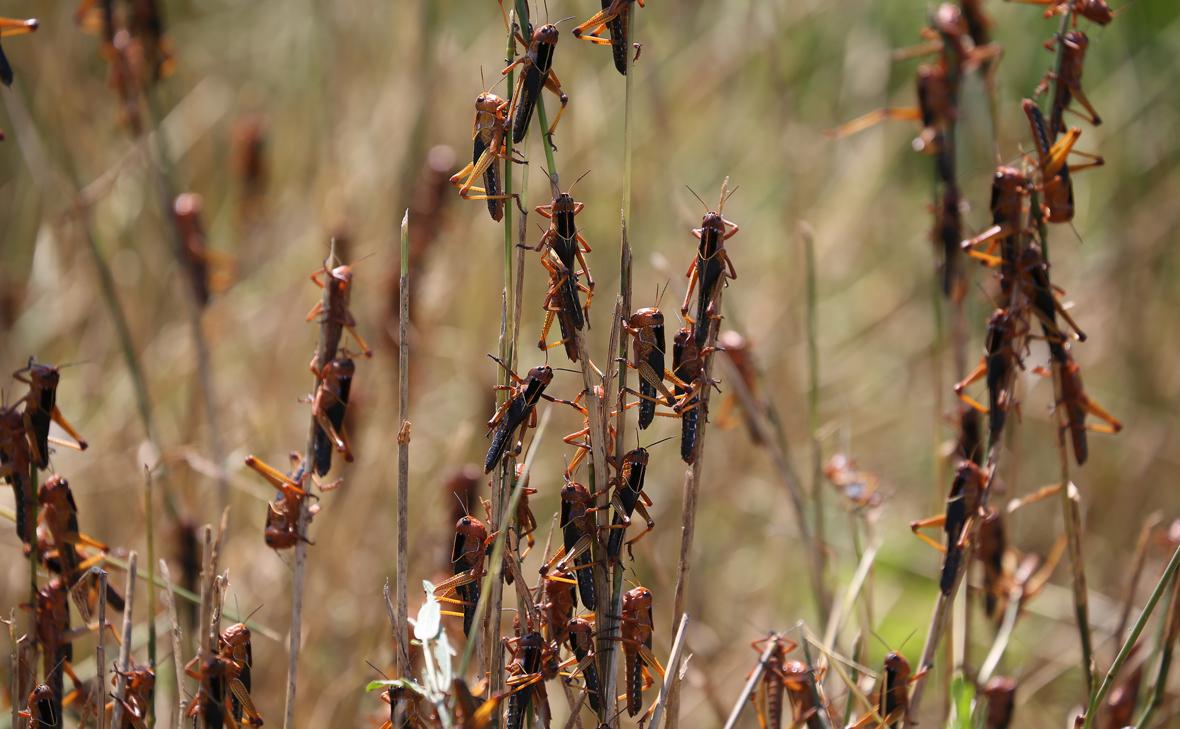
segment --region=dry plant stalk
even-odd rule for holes
[[[292,581],[291,608],[291,621],[288,650],[288,666],[283,728],[293,729],[297,683],[298,659],[300,653],[304,587],[308,541],[307,531],[310,520],[310,500],[304,497],[300,502]],[[319,363],[312,392],[318,391],[322,378],[322,367],[335,357],[335,351],[329,351],[327,327],[321,326],[314,362]],[[309,428],[302,463],[304,469],[314,470],[315,456],[315,439],[319,427],[314,412],[309,419]],[[325,281],[321,299],[324,317],[330,317],[332,284]],[[333,239],[323,266],[326,271],[336,259],[335,251],[336,245]]]
[[[171,649],[175,675],[178,710],[176,727],[183,726],[185,712],[187,708],[183,652],[183,638],[173,596],[174,592],[170,571],[165,560],[159,560],[160,572],[164,585],[164,602],[170,626]]]
[[[97,696],[95,701],[98,720],[98,729],[106,729],[106,663],[105,648],[107,593],[108,573],[100,568],[94,568],[98,578],[98,631],[95,655],[96,659],[97,681]]]
[[[407,630],[408,626],[408,544],[409,448],[411,424],[408,418],[409,410],[409,310],[410,288],[409,251],[409,210],[407,209],[401,224],[399,292],[399,334],[398,338],[399,356],[399,408],[397,494],[397,613],[398,619],[394,625],[398,654],[396,663],[398,677],[407,676],[410,667]]]
[[[131,551],[128,558],[127,578],[125,590],[125,605],[123,613],[122,639],[118,661],[118,677],[114,696],[114,707],[111,720],[111,727],[121,727],[123,718],[126,683],[126,675],[129,669],[132,640],[132,621],[138,558],[137,552]],[[105,630],[105,625],[100,625],[99,630]]]
[[[675,593],[673,613],[676,626],[686,610],[689,573],[698,499],[703,472],[704,445],[708,428],[706,417],[701,417],[698,422],[694,456],[692,464],[685,472],[682,493],[681,541],[677,564]],[[679,716],[680,680],[678,675],[673,677],[667,700],[669,716],[667,722],[668,729],[677,729]],[[714,359],[710,355],[705,362],[705,384],[700,393],[700,412],[707,417],[711,391],[710,385]],[[719,326],[718,319],[702,323],[707,326],[706,349],[715,347]],[[718,287],[714,300],[717,313],[721,311],[723,288]],[[721,200],[725,199],[728,189],[728,177],[722,184]],[[695,326],[701,326],[702,322],[697,322]]]
[[[689,614],[682,615],[674,638],[665,669],[666,674],[662,683],[650,724],[648,729],[658,729],[666,704],[666,699],[669,693],[673,675],[679,675],[681,655],[684,645],[686,631],[689,620]]]

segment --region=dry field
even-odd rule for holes
[[[654,595],[652,654],[665,664],[673,646],[678,588],[690,619],[668,702],[659,681],[642,695],[642,711],[659,704],[662,724],[721,727],[760,657],[749,647],[773,631],[801,644],[789,657],[818,675],[831,711],[805,712],[808,726],[985,726],[982,695],[969,716],[975,680],[998,674],[1016,679],[1014,727],[1067,727],[1089,703],[1129,693],[1132,722],[1092,710],[1086,725],[1173,727],[1180,685],[1167,666],[1180,618],[1174,571],[1180,513],[1180,260],[1172,231],[1180,224],[1180,107],[1170,89],[1180,56],[1180,8],[1167,0],[1120,0],[1108,25],[1077,17],[1087,37],[1083,91],[1102,123],[1093,125],[1077,96],[1064,121],[1082,130],[1076,148],[1104,159],[1072,178],[1072,221],[1037,227],[1040,202],[1050,202],[1060,171],[1045,169],[1021,106],[1050,68],[1060,68],[1056,47],[1044,46],[1073,25],[1074,6],[1048,20],[1042,6],[990,0],[990,41],[921,32],[945,11],[930,4],[847,1],[625,2],[642,51],[626,78],[615,69],[610,47],[577,41],[570,30],[601,8],[590,0],[530,4],[532,24],[558,23],[553,66],[569,101],[546,155],[541,122],[508,154],[527,164],[507,164],[527,215],[522,242],[535,247],[549,225],[534,209],[552,201],[548,170],[586,206],[576,218],[595,277],[582,350],[616,387],[619,329],[615,298],[630,297],[626,312],[659,305],[667,319],[668,368],[703,210],[693,191],[713,210],[728,178],[724,216],[741,227],[723,246],[738,275],[725,288],[720,324],[689,314],[711,344],[720,330],[740,332],[757,373],[742,385],[726,352],[705,354],[718,388],[687,395],[709,403],[698,470],[679,457],[683,418],[659,417],[641,432],[629,410],[618,451],[651,448],[645,487],[655,528],[633,546],[634,559],[594,560],[587,573]],[[73,3],[6,2],[0,13],[40,20],[36,34],[5,34],[1,42],[16,79],[0,91],[0,372],[18,371],[31,358],[60,365],[59,409],[90,446],[84,451],[55,445],[38,480],[69,479],[82,532],[108,545],[110,584],[122,593],[129,550],[138,553],[139,574],[166,559],[175,580],[183,577],[180,526],[199,530],[229,508],[218,568],[228,576],[222,627],[251,612],[253,700],[268,727],[285,724],[293,595],[302,594],[294,727],[375,727],[390,716],[367,682],[401,673],[382,587],[397,591],[399,376],[406,374],[411,422],[404,574],[411,618],[427,600],[420,585],[451,577],[457,504],[448,483],[465,463],[481,472],[503,372],[487,355],[507,355],[519,295],[518,344],[511,353],[521,375],[547,361],[555,370],[547,392],[557,399],[603,382],[559,346],[542,353],[537,344],[550,277],[536,252],[516,247],[521,211],[510,201],[507,227],[492,220],[484,202],[462,200],[447,178],[469,160],[474,100],[485,89],[506,98],[514,89],[501,81],[507,36],[501,9],[492,0],[115,2],[115,34],[105,40],[100,1],[80,21]],[[250,454],[287,471],[290,451],[305,452],[316,382],[307,363],[325,344],[305,315],[323,294],[307,277],[321,267],[335,239],[338,260],[351,266],[351,315],[373,354],[363,358],[350,334],[343,344],[357,362],[344,428],[355,460],[340,457],[319,486],[309,546],[272,550],[262,536],[274,488],[244,465]],[[955,500],[969,518],[953,605],[937,621],[943,557],[910,533],[910,522],[947,511],[947,495],[959,470],[960,402],[953,387],[978,362],[990,315],[1003,306],[1017,320],[1007,350],[1020,356],[999,380],[1008,420],[994,448],[966,475],[988,485],[983,503]],[[994,223],[990,207],[993,171],[1004,163],[1028,178],[1016,197],[1018,229],[996,240],[1040,249],[1052,266],[1025,258],[1007,289],[990,269],[951,246],[959,275],[948,298],[941,289],[943,246],[931,241],[950,176],[961,200],[956,241],[983,234]],[[562,475],[576,451],[561,438],[583,427],[583,416],[561,402],[537,405],[544,432],[528,431],[536,545],[519,566],[530,589],[551,581],[537,571],[561,544]],[[975,553],[986,507],[1004,511],[1010,502],[1066,480],[1077,486],[1006,516],[1006,581],[997,592],[1006,599],[1021,556],[1057,553],[1061,561],[1003,626],[984,611],[992,580]],[[959,79],[952,115],[934,121],[892,120],[835,140],[830,131],[867,111],[913,107],[920,63]],[[31,630],[29,561],[9,520],[0,520],[0,617],[12,614],[14,636]],[[1121,432],[1088,434],[1089,458],[1080,467],[1062,422],[1076,362],[1088,397],[1114,415]],[[912,689],[923,697],[912,717],[878,701],[886,654],[896,651],[917,674],[925,651],[934,667]],[[158,590],[154,726],[178,721],[169,621]],[[173,198],[188,191],[201,197],[204,251],[188,258],[206,264],[210,294],[203,307],[194,292],[192,267],[183,264],[193,228]],[[618,470],[594,411],[593,450],[574,475],[602,491]],[[409,368],[399,367],[399,257],[409,208]],[[1062,345],[1071,332],[1059,310],[1050,323],[1037,305],[1035,274],[1050,272],[1063,306],[1086,337]],[[495,523],[509,523],[509,465],[479,479],[475,494],[493,503]],[[637,641],[613,639],[611,609],[600,609],[598,651],[618,657],[617,691]],[[148,661],[148,589],[136,590],[131,657]],[[475,690],[489,664],[494,694],[503,686],[495,651],[474,650],[466,677]],[[13,468],[13,449],[28,448],[16,417],[18,436],[0,432],[5,477],[28,483],[30,465]],[[430,727],[452,720],[453,697],[418,701],[417,717]],[[93,632],[74,640],[72,667],[83,680],[94,679]],[[579,720],[633,726],[625,701],[595,718],[587,698]],[[546,682],[555,726],[571,714],[561,677]],[[5,414],[28,411],[23,382],[1,381]],[[11,693],[8,641],[0,654],[0,696],[24,709],[27,692]],[[519,605],[517,586],[503,586],[502,636],[510,636]],[[159,44],[133,19],[160,5],[166,36]],[[464,651],[463,618],[443,617],[457,667]],[[834,456],[852,458],[843,491],[823,474]],[[197,610],[178,596],[185,661]],[[1077,606],[1092,637],[1093,679],[1086,675]],[[745,424],[749,402],[768,404],[756,417],[765,437],[758,445]],[[621,206],[633,265],[620,285]],[[922,43],[933,55],[892,61],[894,51]],[[746,706],[737,726],[756,727],[761,700]],[[1049,113],[1063,72],[1037,100]],[[105,677],[120,651],[107,634]],[[788,681],[792,705],[815,696]],[[154,80],[153,49],[171,56]],[[0,513],[15,506],[9,487],[0,491]],[[964,391],[986,404],[983,380]],[[576,703],[585,670],[569,682]]]

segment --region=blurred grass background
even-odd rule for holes
[[[239,465],[248,452],[280,465],[306,432],[307,363],[317,333],[302,317],[318,296],[306,277],[325,255],[329,235],[347,230],[356,275],[352,309],[377,352],[358,369],[351,426],[356,462],[337,471],[346,485],[326,497],[312,528],[299,699],[301,726],[363,726],[379,708],[360,688],[392,654],[380,588],[393,571],[396,349],[389,342],[398,221],[418,188],[427,150],[443,143],[467,155],[474,97],[503,67],[504,30],[494,2],[336,2],[165,2],[177,71],[160,89],[180,187],[204,195],[210,245],[236,258],[235,278],[204,313],[222,433],[231,472],[233,512],[227,554],[232,600],[281,633],[288,623],[291,560],[264,547],[261,532],[269,490]],[[749,338],[786,426],[798,470],[809,472],[801,220],[814,228],[818,256],[821,443],[825,456],[844,450],[883,480],[882,551],[873,588],[880,637],[916,658],[933,603],[938,556],[910,536],[907,523],[939,509],[949,482],[936,445],[953,437],[950,353],[935,367],[929,159],[910,151],[913,125],[892,122],[838,143],[822,131],[880,105],[912,105],[914,61],[890,64],[890,50],[917,42],[931,6],[914,2],[745,0],[711,3],[652,1],[636,17],[643,52],[635,76],[634,201],[635,305],[650,305],[667,281],[666,312],[677,307],[701,210],[684,185],[712,201],[724,175],[741,188],[725,211],[743,230],[728,246],[739,275],[726,294],[726,312]],[[209,456],[183,290],[149,171],[130,151],[95,38],[76,27],[71,3],[11,2],[3,12],[42,19],[37,35],[4,41],[18,81],[3,93],[8,140],[0,148],[0,370],[16,370],[28,359],[79,363],[64,372],[58,405],[92,444],[85,454],[59,449],[53,466],[72,481],[84,531],[113,544],[143,550],[142,471],[144,435],[128,377],[69,196],[44,182],[47,170],[71,171],[81,185],[119,171],[88,212],[147,372],[166,457]],[[1136,535],[1146,513],[1178,513],[1174,473],[1180,459],[1176,248],[1180,111],[1171,88],[1180,46],[1180,7],[1163,0],[1138,0],[1105,28],[1091,27],[1084,85],[1105,123],[1085,130],[1079,147],[1105,156],[1106,166],[1076,178],[1077,218],[1051,231],[1054,282],[1066,288],[1089,340],[1075,349],[1090,394],[1124,422],[1122,435],[1092,437],[1091,461],[1073,475],[1084,497],[1087,572],[1101,668],[1115,649],[1103,639],[1116,619]],[[457,464],[482,458],[499,319],[502,231],[482,206],[450,196],[413,284],[411,587],[440,571],[450,547],[452,503],[442,484]],[[756,656],[746,645],[767,630],[815,620],[801,544],[770,461],[738,428],[711,434],[692,571],[690,661],[683,707],[689,726],[718,724]],[[599,294],[589,341],[601,366],[617,277],[618,203],[621,192],[623,84],[605,50],[572,40],[565,24],[554,64],[571,102],[555,137],[564,184],[589,169],[577,192]],[[1058,725],[1083,694],[1066,572],[1062,569],[1019,626],[1002,670],[1041,687],[1019,692],[1021,725]],[[991,1],[994,38],[1005,50],[998,67],[999,146],[1006,161],[1031,147],[1019,104],[1053,61],[1041,44],[1057,27],[1033,7]],[[637,547],[633,578],[656,593],[657,656],[668,651],[682,466],[672,445],[656,447],[648,480],[658,528]],[[1057,478],[1050,384],[1029,375],[1004,483],[1006,497],[1026,493]],[[973,231],[988,225],[992,135],[982,83],[972,77],[964,93],[959,174]],[[242,216],[230,156],[235,122],[255,113],[266,120],[267,188],[253,214]],[[555,436],[581,426],[559,410],[535,468],[533,506],[545,536],[569,452]],[[285,644],[257,638],[254,699],[269,721],[282,711]],[[218,491],[208,475],[174,460],[171,483],[186,513],[200,522],[215,520]],[[1010,520],[1010,541],[1024,550],[1046,553],[1062,526],[1058,507],[1048,502]],[[527,256],[521,368],[533,365],[544,281],[534,257]],[[825,485],[834,588],[855,568],[847,523]],[[26,600],[27,577],[13,529],[4,528],[0,606]],[[968,294],[969,361],[976,361],[990,302],[974,283]],[[549,0],[549,18],[589,17],[598,2]],[[13,103],[27,105],[41,146],[13,120]],[[533,167],[527,205],[549,201],[539,168]],[[159,549],[173,557],[167,522],[157,500]],[[575,395],[578,378],[558,373],[557,394]],[[676,431],[663,421],[642,435],[645,443]],[[539,164],[541,148],[532,140],[525,154]],[[886,650],[870,640],[871,666]],[[5,384],[9,403],[24,391]]]

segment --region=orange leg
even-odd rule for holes
[[[681,312],[682,316],[686,317],[691,305],[691,297],[695,287],[698,282],[697,258],[694,258],[686,274],[689,280],[684,301],[683,300]]]
[[[631,0],[614,0],[610,5],[604,8],[572,30],[574,37],[586,40],[592,40],[584,36],[583,34],[592,35],[617,18]],[[639,2],[640,7],[643,7],[643,2]],[[590,34],[585,32],[590,29]]]
[[[51,413],[51,419],[61,427],[73,438],[77,445],[78,450],[86,450],[88,446],[87,441],[79,434],[62,414],[56,405]]]
[[[1023,507],[1043,500],[1060,492],[1062,485],[1059,483],[1045,486],[1030,494],[1024,497],[1013,499],[1009,502],[1006,508],[1006,512],[1010,514]]]
[[[868,129],[884,121],[890,120],[921,121],[921,110],[915,107],[907,107],[903,108],[883,108],[872,111],[843,124],[833,129],[824,131],[825,135],[831,139],[839,139],[847,137]]]
[[[545,88],[558,97],[561,106],[551,123],[548,132],[549,137],[551,139],[558,125],[560,119],[565,111],[569,101],[568,97],[561,88],[560,82],[554,72],[550,70],[548,77],[545,83]]]
[[[920,529],[932,527],[940,527],[945,525],[945,514],[936,516],[910,522],[910,526],[915,536],[940,552],[946,554],[946,547],[928,536],[920,532]]]

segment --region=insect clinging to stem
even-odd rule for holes
[[[1075,211],[1073,187],[1070,173],[1102,165],[1104,161],[1102,157],[1074,150],[1074,146],[1082,131],[1075,127],[1070,129],[1062,136],[1054,141],[1039,107],[1030,98],[1022,101],[1022,107],[1029,121],[1037,154],[1037,164],[1041,179],[1040,188],[1043,194],[1043,204],[1048,222],[1059,223],[1072,221]],[[1090,160],[1070,167],[1067,157],[1072,153]]]
[[[299,531],[299,516],[304,500],[316,497],[304,488],[307,473],[297,454],[291,454],[294,465],[292,475],[288,476],[253,455],[246,456],[245,464],[254,470],[272,485],[278,492],[274,501],[269,502],[264,531],[264,538],[267,545],[276,551],[291,548],[301,541],[311,544],[310,540]],[[318,503],[308,507],[308,522],[318,511]]]
[[[336,357],[345,329],[349,332],[360,348],[364,357],[372,357],[372,351],[356,331],[356,322],[349,308],[353,275],[351,266],[341,264],[329,270],[326,263],[321,268],[310,275],[311,281],[320,288],[328,286],[328,295],[326,309],[323,299],[318,300],[306,317],[307,321],[320,317],[322,347],[318,349],[311,362],[310,369],[317,377],[321,376],[324,367]]]
[[[972,538],[976,523],[982,516],[981,508],[985,489],[990,485],[989,473],[970,461],[960,461],[946,503],[946,509],[944,514],[911,522],[911,528],[915,535],[945,555],[940,576],[940,590],[945,595],[949,595],[958,577],[964,549]],[[923,527],[942,526],[945,533],[946,545],[940,544],[919,531]]]
[[[665,383],[665,379],[683,385],[672,371],[666,367],[666,344],[664,316],[659,307],[646,307],[637,310],[622,322],[622,329],[633,338],[632,360],[626,363],[639,373],[639,414],[638,423],[641,430],[650,426],[654,419],[658,395],[662,395],[665,403],[669,406],[675,405],[675,396]]]
[[[60,381],[60,369],[56,366],[38,363],[31,357],[27,365],[13,374],[14,379],[30,386],[25,399],[24,421],[33,461],[42,471],[49,466],[49,442],[85,450],[88,446],[87,441],[79,434],[62,414],[56,404],[57,392]],[[50,421],[56,423],[73,438],[74,443],[49,438]]]
[[[475,117],[472,134],[473,148],[471,161],[450,178],[450,183],[458,188],[460,198],[476,200],[486,200],[491,219],[498,222],[503,219],[505,200],[515,196],[503,193],[500,178],[500,161],[508,158],[506,141],[508,133],[510,102],[493,93],[488,89],[478,95],[475,102]],[[481,188],[474,184],[482,178],[484,184]]]
[[[628,32],[630,17],[634,4],[638,3],[639,7],[645,7],[645,0],[601,0],[602,9],[572,30],[574,37],[599,45],[608,45],[612,46],[614,64],[618,72],[623,75],[627,74],[628,65],[629,41]],[[604,29],[608,30],[610,35],[609,39],[600,37]]]
[[[725,249],[725,242],[739,232],[739,226],[723,217],[724,204],[736,190],[729,191],[727,178],[723,181],[717,211],[708,210],[702,220],[701,227],[692,229],[693,234],[699,241],[697,253],[686,274],[689,279],[684,301],[681,308],[682,315],[687,317],[694,288],[698,290],[696,317],[694,321],[696,347],[704,347],[713,323],[720,320],[720,313],[716,308],[722,285],[728,279],[736,279],[737,273]]]
[[[505,75],[518,66],[523,69],[514,89],[508,115],[510,119],[513,144],[519,144],[524,141],[533,113],[540,100],[542,91],[546,89],[558,97],[561,107],[551,122],[546,134],[550,140],[568,104],[569,100],[552,68],[553,58],[559,35],[556,25],[546,24],[534,29],[531,39],[519,38],[528,50],[501,71]]]
[[[552,382],[553,370],[547,365],[534,366],[523,379],[497,357],[488,355],[508,373],[513,383],[509,385],[496,385],[495,389],[508,391],[508,398],[487,423],[492,442],[486,456],[484,465],[485,473],[490,473],[513,444],[520,430],[519,438],[523,439],[524,431],[536,425],[535,408],[542,398],[556,403],[555,398],[545,394],[546,387]]]
[[[355,369],[354,360],[347,356],[340,356],[327,363],[323,368],[312,403],[312,412],[317,424],[313,445],[314,468],[317,475],[324,476],[330,470],[333,448],[344,455],[346,461],[352,462],[353,457],[344,428],[344,420],[349,400]]]

